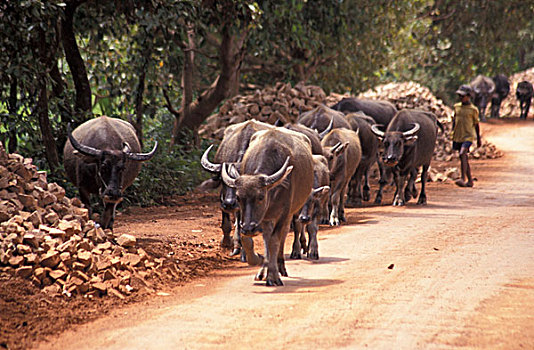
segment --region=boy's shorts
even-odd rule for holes
[[[469,152],[470,147],[472,144],[473,143],[469,141],[461,142],[457,142],[453,141],[452,148],[453,150],[460,151],[461,149],[462,148],[466,148]]]

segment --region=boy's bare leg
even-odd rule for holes
[[[460,179],[455,182],[458,186],[463,187],[473,187],[473,181],[470,169],[470,166],[468,162],[468,149],[463,147],[462,147],[460,151],[461,171],[461,179]],[[466,181],[467,178],[467,183]]]

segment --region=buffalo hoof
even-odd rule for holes
[[[247,262],[246,253],[244,250],[242,252],[241,250],[240,257],[240,261],[245,263]]]
[[[222,240],[221,243],[221,247],[223,248],[232,249],[233,247],[233,242],[231,237],[225,235]]]
[[[340,222],[347,222],[346,216],[344,215],[340,215],[339,218]]]
[[[319,260],[319,255],[318,251],[310,251],[307,256],[309,259],[314,260]]]
[[[369,201],[370,199],[370,193],[369,191],[365,191],[362,193],[362,197],[363,201]]]
[[[404,200],[403,200],[398,196],[396,196],[394,201],[392,205],[395,206],[404,206],[405,204]]]
[[[339,219],[337,218],[331,218],[329,224],[331,226],[339,226],[340,224]]]
[[[240,254],[241,252],[241,248],[234,248],[232,252],[231,251],[230,256],[235,256]]]
[[[270,277],[266,279],[266,286],[283,286],[283,283],[280,277],[274,278],[270,278]]]
[[[292,251],[291,256],[290,254],[290,259],[302,259],[302,255],[301,255],[300,251]]]
[[[418,201],[417,204],[420,205],[426,205],[427,203],[427,201],[426,196],[420,196]]]
[[[264,280],[266,276],[265,275],[265,267],[262,267],[255,276],[254,280],[257,281],[262,281]]]
[[[279,266],[280,275],[286,277],[288,277],[288,274],[286,269],[285,266]]]

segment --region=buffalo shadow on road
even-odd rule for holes
[[[259,294],[269,294],[273,293],[278,294],[285,293],[283,294],[294,293],[306,293],[313,292],[313,288],[326,287],[340,284],[346,282],[340,279],[315,279],[296,277],[290,277],[292,276],[283,278],[284,285],[275,287],[266,287],[264,281],[257,281],[253,284],[260,288],[252,293]]]

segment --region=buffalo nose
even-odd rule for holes
[[[237,202],[235,201],[223,201],[222,204],[222,208],[225,210],[231,210],[236,209],[237,205]]]
[[[309,223],[311,220],[310,216],[308,215],[299,215],[299,218],[298,218],[300,222],[305,223]]]
[[[242,224],[241,229],[241,233],[247,236],[253,236],[258,230],[258,223],[254,222],[249,222],[251,223]]]

